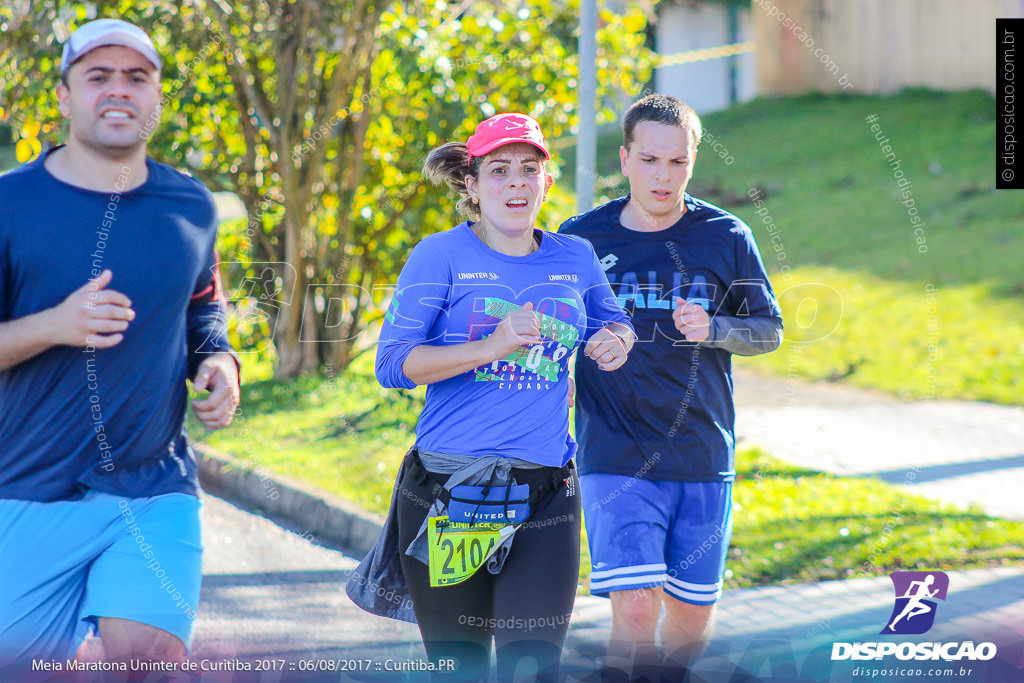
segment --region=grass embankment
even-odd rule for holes
[[[702,118],[706,134],[689,191],[737,214],[752,227],[784,309],[787,341],[779,352],[739,362],[768,371],[820,379],[838,379],[911,397],[949,397],[1024,405],[1024,229],[1024,192],[995,191],[994,159],[995,113],[993,97],[985,92],[948,93],[908,91],[892,97],[838,96],[759,100]],[[625,192],[616,151],[621,134],[612,130],[599,140],[599,169],[606,198]],[[570,188],[574,182],[572,154],[567,154],[560,184]],[[889,161],[866,117],[871,116],[895,157]],[[750,195],[761,196],[764,206],[756,207]],[[912,226],[911,208],[922,223]]]
[[[737,455],[738,482],[734,488],[735,516],[734,536],[727,566],[727,582],[734,587],[783,583],[797,583],[871,575],[885,575],[897,569],[937,568],[947,570],[1018,563],[1024,560],[1024,524],[990,517],[975,508],[965,510],[913,494],[875,478],[839,477],[785,464],[755,449],[747,449]]]
[[[910,494],[876,479],[842,478],[787,466],[755,449],[745,449],[737,455],[735,531],[727,572],[728,585],[736,587],[886,574],[894,569],[920,567],[954,569],[1024,561],[1024,524],[991,518],[976,510],[964,511]],[[234,454],[248,465],[256,464],[309,483],[374,512],[385,515],[399,462],[410,443],[423,391],[407,392],[380,389],[371,372],[365,355],[342,378],[306,377],[290,383],[269,379],[247,383],[243,388],[243,423],[209,435],[192,420],[189,431],[200,442]],[[581,581],[589,575],[589,559],[584,542]],[[247,370],[248,378],[260,373]]]
[[[690,192],[733,211],[752,226],[784,309],[787,341],[779,352],[737,362],[766,371],[818,379],[837,379],[910,397],[947,397],[1024,405],[1024,229],[1024,192],[996,191],[994,169],[995,108],[992,96],[984,92],[948,93],[908,91],[892,97],[816,96],[756,101],[703,117],[705,132]],[[621,133],[611,129],[598,138],[599,201],[627,191],[617,162]],[[568,148],[555,159],[561,171],[554,194],[559,207],[572,205],[564,195],[574,187],[574,149]],[[874,123],[895,156],[891,165],[870,126]],[[0,169],[13,164],[13,147],[0,147]],[[922,222],[916,236],[908,212],[912,207]],[[750,194],[757,190],[765,206],[755,207]]]
[[[954,94],[912,92],[893,97],[810,97],[750,103],[703,119],[707,131],[734,160],[727,165],[706,138],[690,191],[738,214],[753,227],[785,310],[788,340],[781,351],[744,362],[767,370],[873,386],[907,396],[931,395],[1024,404],[1024,271],[1020,267],[1024,193],[994,191],[994,109],[991,96],[977,92]],[[1024,526],[914,497],[878,480],[835,477],[786,466],[752,449],[737,456],[735,532],[728,569],[730,586],[838,578],[916,567],[952,569],[1024,560]],[[288,384],[266,379],[260,368],[246,368],[242,423],[210,436],[192,422],[193,435],[242,459],[308,482],[378,513],[386,510],[397,465],[411,439],[423,392],[382,391],[369,373],[366,355],[342,378],[307,377]],[[925,245],[918,245],[896,180],[865,118],[873,114],[896,154],[923,222]],[[604,194],[609,198],[625,190],[617,175],[617,132],[599,139]],[[573,187],[571,155],[565,155],[560,188]],[[758,215],[749,195],[755,187],[763,190],[766,212]]]
[[[704,118],[705,128],[734,159],[727,165],[706,138],[691,191],[738,214],[753,227],[785,309],[788,341],[779,352],[742,362],[771,371],[851,382],[909,396],[944,396],[1024,403],[1024,272],[1019,269],[1024,193],[996,192],[990,154],[995,131],[991,96],[977,92],[954,94],[911,92],[892,97],[813,97],[756,102]],[[926,567],[953,569],[1024,561],[1024,526],[929,501],[877,480],[839,477],[788,467],[753,449],[738,453],[735,528],[728,583],[741,586],[886,573],[898,568]],[[398,463],[410,441],[421,397],[378,388],[363,357],[342,379],[305,378],[291,384],[260,380],[244,386],[245,423],[252,441],[240,439],[237,428],[206,437],[212,445],[318,486],[375,512],[385,512]],[[925,245],[918,245],[896,180],[865,118],[872,114],[895,151],[923,222]],[[616,156],[616,132],[600,137],[603,188],[608,198],[623,192]],[[749,195],[754,188],[762,189],[767,211],[758,216]],[[559,186],[572,188],[572,158],[566,154]]]

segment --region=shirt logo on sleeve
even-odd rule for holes
[[[549,281],[559,281],[578,282],[579,278],[577,274],[573,273],[574,274],[567,274],[549,275]]]

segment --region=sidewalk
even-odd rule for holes
[[[998,646],[997,658],[991,662],[962,662],[974,672],[960,676],[960,662],[910,662],[911,666],[933,669],[933,673],[951,666],[957,670],[953,676],[923,674],[933,681],[1024,681],[1024,566],[949,572],[950,585],[947,600],[938,604],[934,627],[924,636],[879,636],[892,613],[894,602],[893,583],[886,577],[725,591],[719,605],[714,639],[695,671],[706,681],[754,680],[795,681],[853,681],[850,672],[857,665],[890,668],[905,663],[890,657],[882,661],[830,661],[833,642],[945,642],[954,641],[993,642]],[[610,602],[589,596],[578,598],[566,648],[566,667],[584,667],[598,656],[610,632]],[[885,681],[919,680],[917,675],[881,677]],[[1006,677],[998,667],[1006,668]]]
[[[1024,680],[1024,566],[950,572],[949,595],[937,604],[934,628],[918,636],[879,636],[894,607],[894,588],[888,577],[726,591],[719,605],[715,637],[695,672],[698,681],[911,681],[918,680],[997,683]],[[301,485],[277,480],[273,502],[268,498],[266,478],[243,474],[214,460],[204,464],[204,484],[289,519],[292,533],[260,519],[252,531],[252,517],[210,498],[206,509],[223,517],[210,528],[202,605],[197,630],[197,653],[251,661],[261,657],[362,656],[372,663],[425,658],[415,626],[375,618],[359,611],[343,595],[342,587],[380,520]],[[842,475],[871,475],[956,504],[976,503],[990,513],[1024,520],[1024,409],[965,402],[902,402],[882,394],[832,385],[761,377],[741,368],[736,371],[737,435],[742,442],[756,443],[783,460]],[[903,661],[891,656],[881,660],[831,661],[834,642],[961,642],[995,642],[999,653],[993,661]],[[598,667],[610,629],[610,602],[585,595],[577,600],[564,658],[566,681],[583,680]],[[373,674],[331,680],[426,680],[421,674]],[[349,557],[326,549],[331,539],[354,550]]]
[[[758,444],[774,456],[791,463],[843,476],[874,475],[913,492],[964,506],[974,503],[993,516],[1024,520],[1024,408],[965,401],[900,401],[879,392],[840,387],[824,382],[812,383],[757,375],[741,366],[735,369],[737,441]]]
[[[347,599],[342,588],[358,561],[331,549],[304,528],[283,526],[246,512],[208,494],[204,498],[204,584],[191,659],[255,663],[281,659],[289,663],[351,660],[371,663],[371,673],[354,677],[334,675],[331,681],[426,681],[423,675],[386,673],[387,666],[426,661],[416,626],[364,614]],[[878,634],[892,613],[893,589],[888,577],[726,591],[719,605],[716,635],[695,672],[705,681],[854,681],[849,672],[856,664],[880,665],[876,662],[830,662],[832,643],[895,640]],[[974,663],[972,675],[929,678],[934,681],[991,682],[1024,680],[1020,667],[1001,677],[995,667],[1006,660],[1020,665],[1024,652],[1024,566],[951,572],[948,599],[938,605],[934,628],[926,635],[904,637],[911,642],[992,641],[999,647],[998,661]],[[598,668],[609,635],[611,613],[609,600],[584,595],[577,599],[564,654],[564,681],[582,681]],[[281,675],[236,674],[215,679],[222,683],[306,681],[315,679],[291,667]],[[937,668],[945,662],[927,662],[922,665]],[[882,677],[887,683],[901,678]]]

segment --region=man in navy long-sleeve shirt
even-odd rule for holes
[[[578,463],[592,565],[590,593],[610,596],[614,616],[608,655],[614,667],[629,670],[634,679],[644,675],[681,681],[710,638],[732,529],[731,501],[735,448],[731,356],[772,352],[782,341],[782,315],[751,231],[738,217],[686,193],[696,160],[702,130],[698,114],[674,97],[652,94],[633,104],[625,115],[620,159],[631,193],[565,222],[559,231],[590,240],[622,307],[629,311],[638,339],[627,364],[617,373],[595,373],[585,364],[576,364]],[[661,655],[654,649],[661,608],[666,611],[660,627]]]
[[[97,631],[100,645],[81,649],[78,656],[124,662],[141,659],[176,661],[185,656],[198,603],[201,572],[196,462],[184,432],[188,379],[207,396],[192,403],[199,420],[212,429],[230,424],[239,396],[237,362],[227,338],[225,310],[214,249],[218,220],[211,194],[200,182],[146,157],[147,121],[159,115],[161,62],[149,37],[137,27],[117,20],[98,20],[78,28],[65,45],[57,94],[62,114],[70,121],[68,141],[0,178],[0,480],[0,673],[17,671],[35,659],[63,660],[71,657],[90,631]]]

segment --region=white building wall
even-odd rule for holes
[[[702,114],[727,108],[730,104],[729,65],[732,59],[736,64],[736,95],[739,102],[751,99],[757,94],[756,59],[753,52],[738,55],[657,68],[655,72],[655,85],[658,92],[678,97]],[[728,9],[720,4],[706,4],[693,8],[689,6],[665,2],[659,6],[659,16],[655,34],[657,54],[664,56],[730,44]],[[750,8],[738,9],[737,35],[734,42],[754,41]]]

